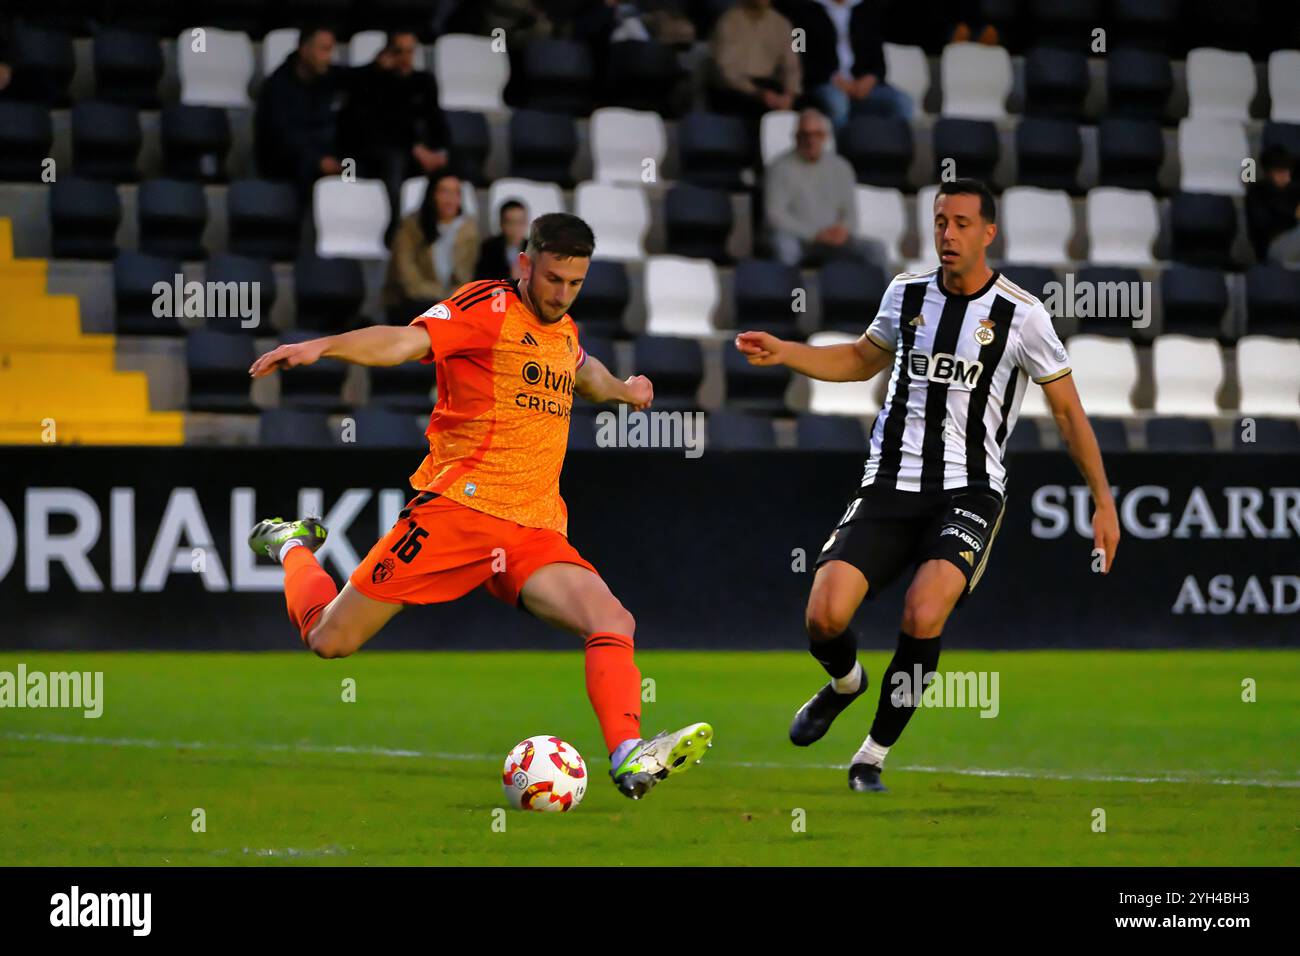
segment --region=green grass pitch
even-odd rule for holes
[[[2,653],[0,670],[102,670],[105,713],[97,720],[62,710],[0,709],[0,865],[227,865],[231,864],[454,865],[1290,865],[1295,859],[1300,789],[1300,653],[1288,651],[1022,652],[944,651],[944,669],[998,671],[1001,713],[982,720],[975,709],[921,710],[889,757],[886,794],[853,794],[842,768],[865,734],[875,707],[875,690],[854,704],[819,745],[798,750],[785,737],[791,714],[825,679],[804,653],[641,652],[642,676],[654,679],[654,702],[643,705],[646,733],[702,719],[714,723],[717,742],[702,766],[665,783],[638,804],[622,798],[608,781],[606,755],[584,692],[582,653],[399,653],[370,650],[344,660],[321,661],[308,654]],[[582,751],[592,772],[585,803],[569,815],[505,811],[499,774],[505,754],[520,739],[540,732],[562,736]],[[888,661],[883,652],[861,654],[874,682]],[[1242,702],[1242,680],[1256,681],[1258,701]],[[356,702],[342,701],[345,677],[356,681]],[[194,808],[205,811],[206,832],[192,831]],[[1093,832],[1097,808],[1105,811],[1105,832]]]

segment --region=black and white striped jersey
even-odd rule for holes
[[[862,484],[913,492],[986,488],[1004,494],[1006,474],[1002,456],[1030,378],[1041,385],[1070,373],[1068,354],[1053,328],[1050,314],[1039,300],[995,271],[985,287],[970,295],[960,295],[944,290],[938,269],[923,273],[898,275],[888,286],[877,314],[866,334],[873,343],[895,355],[887,396],[872,428],[869,455]]]

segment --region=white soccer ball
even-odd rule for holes
[[[558,737],[539,735],[523,740],[512,749],[505,759],[502,778],[505,795],[511,806],[517,809],[551,812],[566,812],[577,807],[585,794],[587,779],[585,762],[576,749]]]

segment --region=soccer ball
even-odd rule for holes
[[[505,759],[502,778],[504,792],[511,806],[517,809],[551,812],[565,812],[578,807],[585,793],[587,781],[585,762],[576,749],[558,737],[539,735],[523,740],[512,749]]]

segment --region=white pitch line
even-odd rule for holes
[[[173,741],[145,738],[116,738],[43,733],[0,732],[0,739],[35,742],[172,750],[250,750],[262,752],[350,755],[465,761],[496,761],[500,757],[490,754],[475,754],[388,748],[370,746],[196,741]],[[1110,783],[1212,785],[1271,788],[1300,789],[1300,780],[1220,776],[1204,777],[1188,770],[1141,776],[1010,768],[1002,769],[905,765],[889,768],[898,771],[979,777]],[[759,762],[734,762],[719,760],[709,763],[732,768],[793,770],[807,769],[847,769],[848,764]]]

